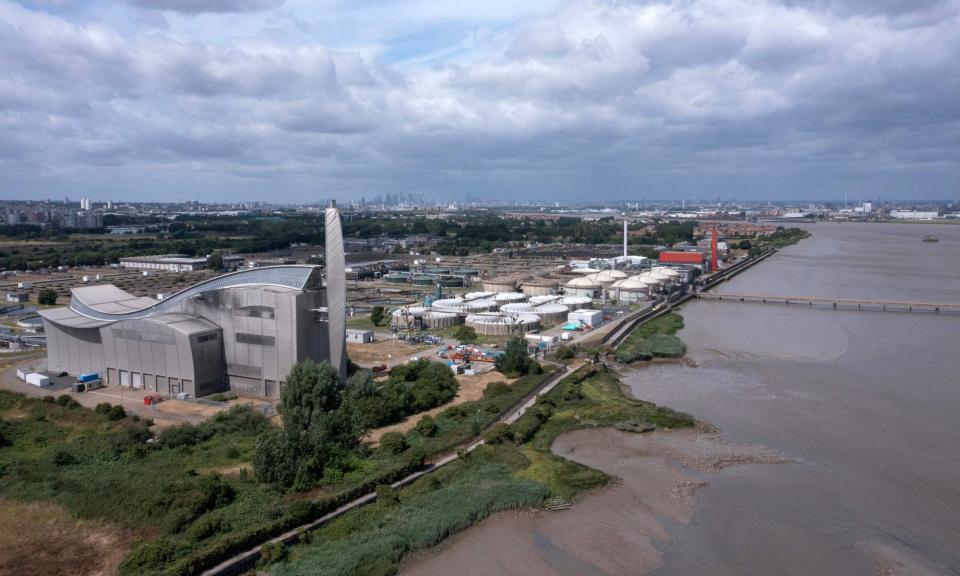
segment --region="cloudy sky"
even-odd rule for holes
[[[0,0],[0,198],[188,199],[305,201],[411,192],[438,199],[462,196],[539,200],[693,198],[791,199],[960,198],[960,0],[735,0],[617,1],[487,0]]]

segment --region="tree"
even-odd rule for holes
[[[39,304],[44,305],[55,305],[57,302],[58,294],[55,290],[51,289],[44,289],[39,292],[37,300]]]
[[[402,452],[408,447],[403,434],[396,432],[387,432],[380,438],[380,446],[387,452],[391,454],[398,454]]]
[[[435,435],[438,430],[438,426],[434,418],[428,414],[423,416],[417,423],[414,428],[420,434],[425,437],[431,437]]]
[[[738,247],[739,249],[744,250],[749,250],[752,248],[752,244],[749,239],[744,239],[739,242]]]
[[[222,253],[218,250],[214,250],[207,258],[207,264],[208,268],[212,270],[219,271],[223,269],[224,265],[224,261]]]
[[[370,317],[371,322],[376,326],[381,325],[386,315],[385,310],[383,306],[374,306],[371,312]]]
[[[282,394],[280,411],[283,421],[283,429],[276,429],[262,436],[257,444],[254,460],[254,470],[258,479],[286,487],[307,488],[323,477],[324,469],[337,467],[358,445],[364,422],[355,414],[355,402],[341,394],[338,372],[328,364],[308,360],[295,366],[289,376]]]
[[[472,343],[477,341],[477,334],[474,328],[466,325],[460,325],[453,331],[453,337],[461,343]]]
[[[497,357],[495,362],[495,366],[498,371],[510,377],[516,377],[525,375],[531,372],[535,362],[529,357],[526,342],[517,336],[508,341],[503,354]]]

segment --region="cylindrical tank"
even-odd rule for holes
[[[583,296],[572,295],[570,296],[565,296],[558,300],[557,303],[565,305],[571,310],[586,308],[592,305],[593,300],[589,297]]]
[[[556,303],[547,303],[535,307],[532,311],[540,317],[542,324],[556,324],[565,321],[569,312],[569,308],[564,305]]]
[[[496,303],[500,306],[511,303],[525,302],[527,298],[523,293],[515,292],[502,292],[496,294],[493,298]]]
[[[463,322],[463,317],[455,313],[430,310],[423,314],[423,322],[425,327],[431,329],[440,329],[449,327]]]
[[[500,305],[500,311],[506,313],[511,313],[532,312],[534,308],[534,305],[524,302],[517,302]]]
[[[482,287],[484,291],[495,292],[513,292],[517,286],[517,279],[512,277],[501,277],[488,279],[482,281]]]
[[[472,314],[466,317],[466,325],[472,327],[479,335],[498,336],[517,335],[521,336],[528,331],[539,329],[541,324],[539,316],[531,313],[504,314],[499,313],[487,313],[483,314]]]
[[[552,294],[550,295],[539,295],[531,296],[528,301],[534,305],[539,305],[557,301],[562,297],[560,295]]]

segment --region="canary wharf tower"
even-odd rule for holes
[[[344,248],[340,215],[335,201],[331,201],[325,213],[325,251],[326,273],[326,291],[329,339],[329,360],[331,365],[339,370],[341,379],[346,378],[346,289]]]

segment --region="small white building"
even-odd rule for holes
[[[8,292],[6,295],[6,301],[13,303],[21,303],[29,301],[30,295],[28,292]]]
[[[567,322],[573,324],[590,328],[594,328],[600,326],[602,323],[602,311],[590,309],[579,309],[581,310],[570,311],[567,317]]]
[[[346,341],[352,343],[366,344],[374,341],[374,332],[370,330],[358,329],[348,329],[346,331]]]

